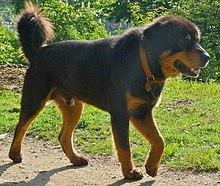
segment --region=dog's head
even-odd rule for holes
[[[144,32],[144,38],[148,44],[147,48],[151,51],[146,50],[153,56],[151,59],[153,61],[158,61],[160,68],[162,72],[165,77],[177,76],[181,73],[188,76],[198,76],[200,72],[200,68],[204,68],[208,63],[210,56],[202,47],[199,43],[200,38],[200,34],[199,30],[196,25],[189,21],[180,17],[170,15],[168,16],[164,16],[157,19],[152,23],[148,25]]]

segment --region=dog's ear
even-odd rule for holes
[[[161,23],[154,23],[156,24],[149,25],[143,32],[143,33],[145,37],[149,38],[155,33],[159,32],[163,26]]]

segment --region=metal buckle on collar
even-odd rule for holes
[[[147,77],[147,82],[145,84],[145,88],[147,92],[150,92],[152,88],[152,83],[153,85],[155,81],[155,77],[152,75],[151,77]]]
[[[161,84],[165,82],[165,79],[159,78],[155,78],[155,77],[153,74],[150,78],[148,77],[146,78],[147,80],[145,84],[145,88],[147,92],[150,92],[152,88],[152,85],[157,84]]]
[[[148,81],[152,81],[150,82],[155,81],[155,78],[153,74],[152,77],[148,77],[146,78],[148,83]]]

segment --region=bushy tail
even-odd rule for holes
[[[17,29],[23,52],[25,56],[31,64],[34,60],[35,55],[46,41],[53,38],[53,25],[45,15],[38,5],[35,5],[30,2],[25,2],[25,7],[18,16],[17,19]]]

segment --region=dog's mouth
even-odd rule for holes
[[[188,67],[182,62],[180,60],[176,60],[174,63],[174,67],[181,73],[187,76],[190,76],[195,77],[199,76],[200,72],[200,68],[198,67],[194,68],[190,68]]]

